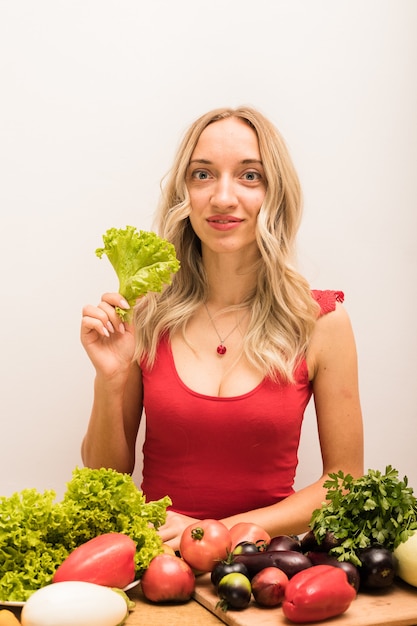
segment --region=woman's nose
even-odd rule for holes
[[[229,207],[235,206],[238,202],[234,182],[231,177],[221,177],[217,180],[211,200],[212,204],[220,208]]]

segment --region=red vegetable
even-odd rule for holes
[[[187,602],[191,597],[195,588],[195,576],[189,565],[182,558],[165,553],[153,558],[144,573],[141,579],[141,585],[144,596],[147,600],[158,603],[165,602]]]
[[[260,547],[269,543],[271,539],[270,535],[260,526],[256,524],[248,522],[239,522],[230,529],[230,533],[232,541],[232,551],[236,545],[244,541],[255,543]]]
[[[252,593],[256,602],[261,606],[270,607],[277,606],[281,604],[285,596],[285,590],[289,580],[287,576],[283,571],[276,567],[266,567],[255,575],[251,582]]]
[[[346,611],[356,596],[356,591],[348,581],[346,573],[342,569],[329,565],[316,565],[300,572],[293,576],[286,586],[285,597],[282,607],[285,617],[296,623],[305,623],[322,621],[328,618],[338,616]]]
[[[199,572],[210,572],[218,562],[227,558],[231,548],[231,537],[228,529],[222,522],[212,519],[206,519],[194,523],[189,526],[183,531],[180,541],[180,553],[183,559],[194,569]]]
[[[121,533],[106,533],[93,538],[73,550],[57,569],[53,577],[53,582],[72,581],[83,581],[111,587],[123,588],[135,580],[135,563],[136,543],[129,537]]]

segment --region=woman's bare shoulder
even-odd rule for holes
[[[336,302],[334,310],[327,313],[318,318],[312,334],[307,352],[306,357],[310,380],[314,379],[319,367],[325,366],[336,359],[342,358],[344,353],[355,350],[355,344],[350,317],[342,302]]]

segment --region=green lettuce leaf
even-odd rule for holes
[[[34,489],[27,489],[8,497],[0,497],[0,601],[24,601],[37,589],[51,583],[54,572],[72,550],[95,536],[108,532],[121,532],[131,537],[138,544],[135,558],[137,578],[145,570],[154,556],[162,551],[162,542],[156,530],[166,519],[166,508],[172,503],[168,496],[154,502],[146,502],[143,493],[138,489],[130,475],[122,474],[110,469],[76,468],[62,500],[56,503],[53,490],[40,493]]]
[[[54,491],[46,491],[42,494],[33,489],[27,489],[8,498],[0,497],[0,600],[23,601],[36,589],[50,583],[54,572],[58,564],[64,560],[69,553],[63,540],[58,543],[53,542],[53,536],[60,536],[65,525],[62,518],[62,512],[54,503],[55,495]]]
[[[153,232],[139,231],[133,226],[126,226],[125,229],[110,228],[103,236],[104,247],[96,249],[96,255],[101,258],[105,253],[119,278],[119,292],[127,301],[132,308],[138,298],[149,292],[160,292],[165,284],[170,284],[172,280],[172,275],[179,270],[180,264],[177,258],[174,246]],[[128,312],[118,309],[118,313],[124,320],[128,318]]]

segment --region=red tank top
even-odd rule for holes
[[[232,397],[214,397],[200,394],[190,389],[181,381],[176,370],[169,341],[162,338],[158,347],[156,362],[150,370],[143,365],[144,406],[146,415],[146,436],[143,448],[144,458],[142,489],[148,501],[170,495],[173,510],[199,519],[210,518],[219,519],[250,510],[271,505],[293,493],[293,484],[298,460],[297,455],[304,412],[312,393],[305,359],[299,364],[293,384],[277,384],[266,378],[254,389],[243,395]],[[322,315],[335,309],[335,301],[344,301],[343,293],[334,291],[313,291],[313,296],[320,305]]]

